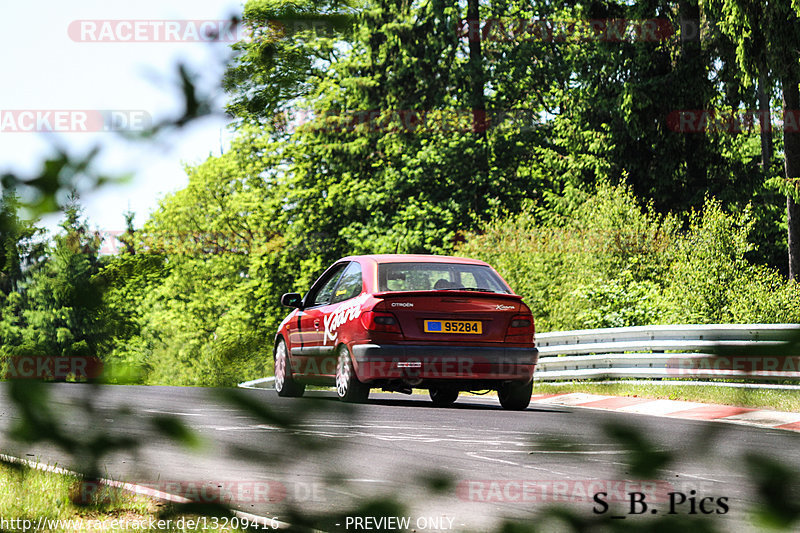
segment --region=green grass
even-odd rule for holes
[[[645,398],[679,400],[754,408],[760,408],[791,412],[800,412],[800,390],[749,389],[714,386],[687,385],[634,384],[622,382],[612,384],[586,383],[572,383],[560,385],[537,383],[534,387],[534,394],[542,394],[580,392],[604,395],[641,397]]]
[[[170,505],[125,491],[102,486],[96,488],[92,485],[82,490],[79,478],[74,476],[51,473],[12,464],[0,463],[0,531],[13,532],[29,531],[41,524],[39,519],[53,521],[73,521],[69,523],[63,522],[54,527],[53,523],[42,522],[42,530],[57,533],[81,530],[109,531],[126,529],[118,525],[115,529],[113,521],[123,521],[128,524],[128,530],[149,531],[203,531],[207,532],[240,531],[239,529],[211,528],[179,529],[179,525],[186,525],[186,520],[197,519],[195,515],[170,515],[172,528],[157,528],[139,527],[132,529],[134,524],[149,525],[152,518],[156,523],[164,513],[172,514]],[[208,518],[206,524],[211,524],[212,519]],[[177,521],[184,519],[182,524]]]

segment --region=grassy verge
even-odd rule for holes
[[[55,533],[81,531],[111,532],[116,531],[187,531],[208,532],[243,531],[238,529],[220,527],[221,521],[214,523],[212,518],[206,517],[205,527],[200,527],[202,518],[192,515],[175,514],[171,505],[124,491],[105,487],[85,489],[77,477],[51,473],[4,463],[0,465],[0,531],[11,532],[24,532],[36,529]]]
[[[612,384],[586,383],[574,383],[559,385],[543,384],[537,383],[534,387],[534,394],[581,392],[604,395],[641,397],[645,398],[678,400],[756,408],[760,408],[792,412],[800,412],[800,390],[747,389],[712,386],[701,386],[645,384],[636,384],[621,382]]]

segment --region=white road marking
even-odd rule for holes
[[[540,454],[583,454],[590,455],[613,454],[621,454],[628,453],[627,451],[605,450],[596,451],[580,450],[544,450],[540,449],[526,450],[494,450],[488,449],[486,450],[482,450],[482,453],[522,453],[531,455]]]
[[[682,401],[657,399],[652,401],[620,408],[614,410],[615,412],[630,413],[637,413],[651,415],[665,415],[698,407],[703,407],[707,405],[702,403]]]
[[[606,399],[609,397],[607,396],[584,393],[568,393],[568,394],[536,400],[532,403],[537,404],[557,405],[570,406],[583,403]]]
[[[174,412],[158,410],[150,409],[143,409],[142,412],[171,415],[178,416],[203,416],[203,413],[190,413]]]
[[[473,458],[486,460],[488,461],[497,462],[514,466],[521,466],[520,464],[513,462],[501,459],[486,457],[478,455],[476,452],[467,452],[466,455]]]
[[[682,477],[686,477],[700,480],[704,481],[708,481],[718,483],[725,483],[724,481],[700,476],[692,475],[687,473],[670,470],[663,470],[666,472],[672,473],[678,476]]]
[[[731,421],[738,421],[747,422],[754,424],[769,426],[774,426],[792,423],[800,421],[800,413],[784,412],[758,410],[754,411],[742,413],[725,417],[718,420]]]
[[[535,454],[577,454],[594,455],[625,454],[630,452],[624,450],[617,450],[595,451],[566,451],[544,450],[537,450],[528,453]]]

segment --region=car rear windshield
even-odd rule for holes
[[[488,266],[452,263],[410,263],[386,263],[378,265],[379,291],[416,291],[439,290],[466,290],[480,292],[511,293],[496,273]]]

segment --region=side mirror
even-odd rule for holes
[[[300,308],[302,305],[302,298],[301,294],[297,293],[286,293],[282,295],[280,302],[284,306],[289,307]]]

